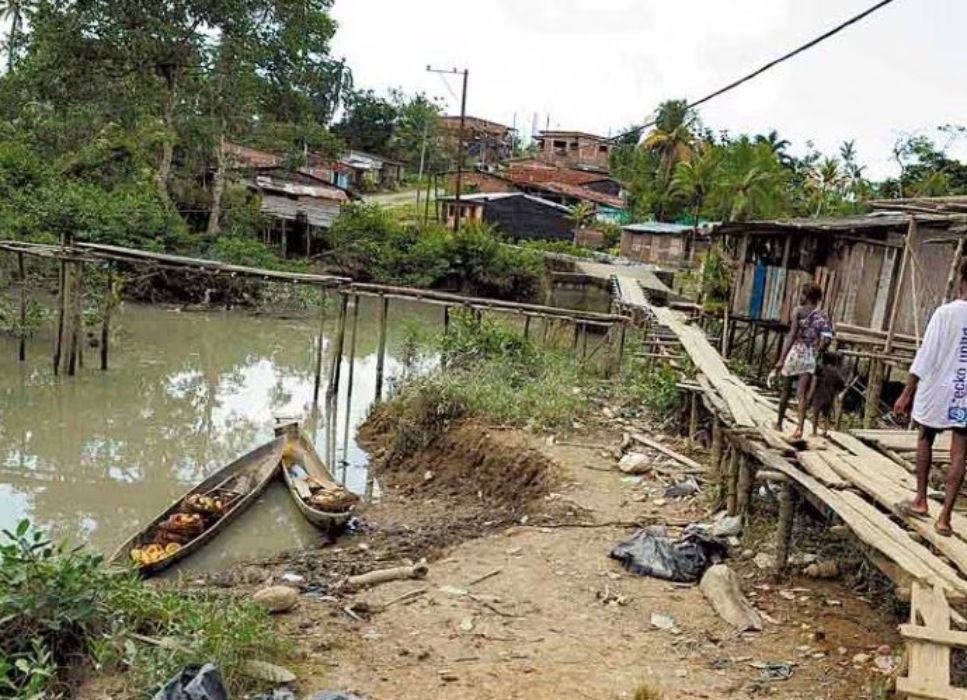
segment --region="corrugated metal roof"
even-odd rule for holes
[[[894,229],[906,229],[912,216],[906,213],[883,211],[865,215],[822,218],[803,218],[769,221],[727,222],[715,225],[712,230],[712,235],[722,235],[742,233],[756,233],[760,234],[779,233],[794,231],[820,233],[842,233],[854,231]],[[916,214],[917,222],[949,225],[963,220],[954,215]]]
[[[693,230],[694,227],[672,223],[662,222],[642,222],[623,226],[623,230],[635,233],[679,234]]]
[[[294,221],[303,216],[309,225],[328,229],[340,212],[340,205],[336,202],[306,197],[294,198],[270,194],[263,194],[261,202],[261,212],[271,217]]]
[[[570,213],[571,209],[564,205],[544,199],[539,197],[518,192],[505,192],[503,193],[479,193],[465,194],[461,196],[461,202],[483,203],[517,197],[521,197],[550,208],[553,208],[566,213]],[[456,196],[451,196],[438,197],[438,201],[452,202],[456,202]]]
[[[576,186],[558,182],[549,182],[540,185],[541,189],[551,192],[568,196],[584,201],[588,201],[609,206],[614,208],[623,209],[625,205],[621,198],[594,191],[584,187]]]
[[[278,192],[297,197],[307,197],[330,200],[337,202],[349,201],[348,195],[341,189],[324,185],[306,185],[283,181],[264,176],[259,176],[254,179],[254,185],[257,189]]]

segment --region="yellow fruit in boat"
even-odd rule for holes
[[[291,459],[295,457],[296,453],[295,445],[291,442],[287,441],[284,447],[283,452],[283,457],[287,459]]]
[[[142,558],[142,551],[138,548],[133,548],[130,552],[131,559],[136,563],[140,565]]]
[[[181,546],[176,543],[169,543],[165,548],[165,555],[170,556],[174,554],[180,550]]]

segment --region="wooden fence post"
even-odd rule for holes
[[[108,271],[102,315],[101,342],[100,355],[100,369],[105,372],[108,368],[110,326],[110,322],[116,295],[114,275],[114,262],[108,263]]]
[[[338,321],[338,327],[330,372],[330,381],[327,390],[327,396],[331,399],[337,396],[341,373],[342,356],[344,351],[349,295],[345,292],[340,292],[341,300]]]
[[[389,299],[384,295],[380,295],[379,333],[374,404],[379,405],[382,401],[386,348],[387,340],[387,324],[389,305]]]
[[[779,510],[777,534],[776,569],[780,572],[786,568],[789,558],[791,538],[794,522],[796,494],[794,485],[787,479],[782,485],[779,497]]]
[[[78,358],[80,350],[80,335],[83,324],[82,309],[84,262],[75,262],[73,278],[74,287],[71,300],[71,315],[69,341],[68,366],[68,376],[75,376],[78,365]]]
[[[321,381],[323,365],[324,347],[324,339],[326,315],[326,308],[328,297],[328,291],[326,287],[322,287],[320,293],[320,318],[319,331],[318,335],[314,383],[313,405],[318,407],[319,399],[321,391]]]
[[[27,314],[27,285],[25,267],[24,252],[17,252],[18,272],[18,276],[21,284],[19,299],[19,341],[18,358],[20,362],[26,362],[26,344],[27,330],[26,326]]]
[[[343,457],[344,466],[343,473],[343,481],[345,484],[345,478],[346,463],[348,463],[348,451],[351,411],[354,383],[355,354],[357,345],[357,335],[360,306],[360,296],[355,294],[354,299],[353,319],[350,334],[349,363],[347,382],[347,392],[344,425],[344,434],[343,438],[344,442]]]

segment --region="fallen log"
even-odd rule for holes
[[[763,625],[761,616],[748,602],[741,591],[737,577],[729,567],[720,564],[710,567],[700,582],[700,589],[718,615],[724,620],[741,632],[752,630],[760,631]]]
[[[411,580],[424,578],[428,573],[428,568],[424,562],[414,565],[378,570],[355,576],[351,576],[346,579],[342,587],[350,590],[354,590],[398,580]]]

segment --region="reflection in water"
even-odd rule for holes
[[[50,366],[51,338],[39,335],[28,347],[28,363],[17,363],[15,342],[0,337],[0,527],[8,528],[26,516],[58,538],[87,543],[107,553],[191,486],[272,436],[274,416],[307,418],[312,403],[316,321],[283,321],[231,313],[184,314],[151,307],[128,306],[120,318],[120,334],[113,346],[109,372],[86,368],[73,380],[53,378]],[[222,565],[245,558],[311,544],[319,538],[301,519],[282,488],[272,487],[236,524],[190,561],[192,568]],[[363,300],[360,313],[348,444],[343,437],[349,347],[347,343],[333,449],[348,464],[332,471],[360,494],[366,487],[366,456],[353,441],[354,428],[365,416],[374,396],[377,341],[377,304]],[[390,379],[402,369],[398,357],[409,321],[426,327],[443,323],[439,309],[393,301],[386,370]],[[307,424],[321,455],[326,452],[328,420],[316,418]],[[327,326],[327,350],[335,330],[330,322]]]

